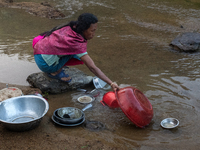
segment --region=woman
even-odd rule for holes
[[[87,41],[94,37],[97,26],[98,19],[95,15],[88,13],[84,13],[78,17],[78,21],[71,21],[70,23],[53,28],[51,31],[44,32],[37,37],[33,39],[34,57],[37,65],[43,72],[47,73],[49,77],[60,80],[64,82],[70,82],[71,78],[67,73],[66,75],[62,69],[65,66],[84,64],[88,67],[91,72],[111,86],[113,90],[119,89],[118,85],[110,80],[95,64],[88,54],[87,51]]]

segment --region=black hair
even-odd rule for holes
[[[44,35],[45,37],[51,35],[51,33],[66,26],[70,26],[74,32],[75,31],[77,33],[82,35],[83,31],[87,30],[90,26],[92,24],[94,24],[98,22],[98,20],[96,16],[90,13],[84,13],[79,16],[77,21],[72,21],[66,24],[66,23],[55,27],[51,30],[40,34],[40,35]]]
[[[98,22],[98,20],[96,16],[90,13],[84,13],[79,16],[77,21],[73,22],[73,21],[69,23],[70,27],[76,32],[80,34],[84,33],[82,32],[86,30],[91,26],[89,25],[94,24]],[[75,25],[75,29],[74,27]]]

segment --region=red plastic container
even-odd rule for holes
[[[115,92],[118,103],[124,113],[129,119],[131,121],[137,126],[141,128],[143,128],[148,125],[151,121],[153,117],[153,109],[151,104],[147,98],[142,92],[137,89],[133,87],[127,87],[120,89],[121,90]]]
[[[103,99],[104,100],[100,101],[104,106],[105,104],[112,108],[118,108],[119,106],[119,105],[114,92],[111,91],[107,92],[105,95],[104,93]]]

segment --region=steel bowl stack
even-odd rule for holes
[[[58,124],[62,125],[62,124],[66,126],[69,125],[75,125],[80,123],[83,122],[84,118],[85,120],[85,116],[83,112],[83,111],[80,110],[80,109],[72,107],[65,107],[57,109],[56,109],[53,114],[53,120]],[[68,114],[72,113],[70,114],[73,114],[69,116]]]
[[[77,108],[73,107],[66,107],[60,108],[55,110],[52,116],[52,120],[57,124],[63,126],[76,126],[82,124],[85,120],[85,116],[84,111],[87,109],[91,108],[93,105],[91,104],[86,105],[82,110],[81,110]]]

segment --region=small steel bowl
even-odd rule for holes
[[[177,127],[179,125],[179,121],[177,119],[173,118],[167,118],[161,121],[161,126],[166,129],[171,129]]]

